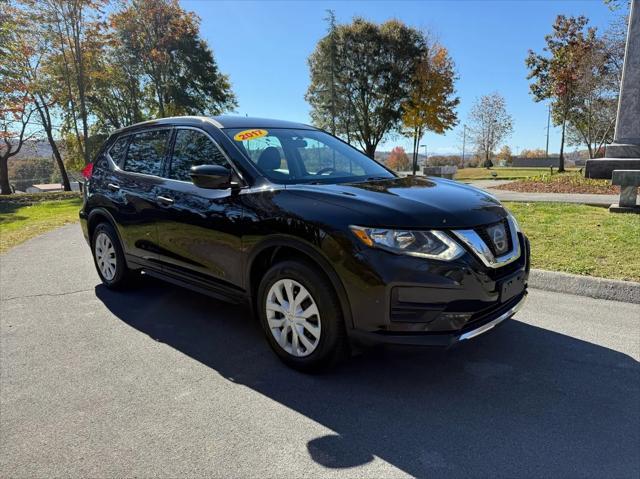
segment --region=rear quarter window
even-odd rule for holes
[[[109,150],[108,153],[111,158],[113,162],[120,166],[122,164],[126,154],[129,137],[125,136],[118,139],[114,143]]]

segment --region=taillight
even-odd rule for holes
[[[89,163],[82,171],[82,176],[86,179],[90,179],[93,169],[93,163]]]

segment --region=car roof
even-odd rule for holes
[[[134,124],[115,131],[114,133],[122,133],[137,129],[141,127],[160,125],[172,125],[181,124],[194,126],[198,124],[207,123],[212,124],[218,128],[222,129],[229,128],[281,128],[304,129],[317,129],[309,125],[281,120],[231,115],[220,115],[218,116],[179,116],[150,120]]]

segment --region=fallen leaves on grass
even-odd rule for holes
[[[567,193],[590,194],[620,194],[620,187],[611,185],[608,180],[601,180],[585,178],[579,173],[566,173],[564,174],[544,175],[516,181],[511,183],[494,187],[496,189],[521,192],[542,193]]]

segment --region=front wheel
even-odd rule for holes
[[[332,285],[324,275],[308,264],[300,261],[285,261],[275,265],[267,271],[259,287],[257,304],[259,316],[268,341],[275,353],[288,365],[296,369],[308,372],[317,371],[332,366],[348,355],[349,348],[340,304]]]

